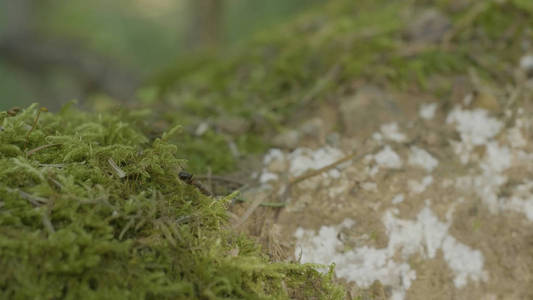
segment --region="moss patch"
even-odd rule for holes
[[[322,275],[311,266],[292,263],[272,263],[253,242],[226,229],[226,206],[230,198],[215,200],[200,193],[195,187],[181,182],[177,177],[185,162],[176,155],[179,146],[170,142],[178,131],[177,127],[152,140],[148,139],[137,126],[138,118],[134,113],[106,114],[89,114],[66,108],[57,114],[41,112],[33,105],[14,116],[6,112],[0,112],[0,270],[0,298],[11,299],[283,299],[291,297],[306,298],[311,295],[326,299],[343,299],[343,291],[331,281],[331,275]]]

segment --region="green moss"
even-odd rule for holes
[[[0,238],[0,299],[286,299],[292,296],[318,295],[320,299],[343,299],[342,289],[332,283],[331,275],[322,275],[310,265],[270,262],[254,242],[227,229],[226,205],[232,196],[218,200],[203,195],[194,187],[180,181],[177,175],[186,162],[177,155],[179,146],[170,142],[180,131],[178,126],[151,141],[139,129],[138,113],[89,114],[66,108],[59,114],[41,113],[37,123],[38,108],[34,105],[11,117],[5,111],[0,114]]]
[[[221,54],[209,54],[185,59],[154,80],[143,95],[145,106],[157,112],[152,115],[143,110],[97,114],[89,114],[66,108],[56,115],[40,113],[34,105],[15,116],[0,112],[0,285],[0,298],[19,299],[93,298],[98,299],[144,298],[201,299],[234,298],[247,299],[309,297],[340,300],[343,292],[331,282],[331,275],[322,275],[309,265],[271,263],[253,242],[226,229],[226,205],[229,199],[213,200],[176,178],[184,167],[201,173],[210,168],[216,173],[233,171],[239,159],[229,149],[232,144],[244,155],[262,152],[269,145],[268,137],[285,128],[300,111],[353,92],[353,81],[361,81],[398,89],[421,90],[446,98],[447,81],[472,69],[489,81],[505,84],[512,81],[512,71],[522,53],[520,41],[532,38],[533,12],[530,2],[522,0],[475,2],[457,11],[451,1],[365,1],[337,0],[305,15],[290,24],[270,29],[237,49]],[[436,3],[439,9],[449,15],[453,25],[449,45],[429,44],[406,55],[405,31],[414,13]],[[229,116],[251,121],[245,133],[225,132],[214,124]],[[195,130],[204,121],[214,126],[204,134],[196,137]],[[154,129],[156,122],[165,122],[166,134]],[[435,77],[442,81],[438,86],[428,82]]]
[[[456,1],[436,1],[364,1],[336,0],[309,12],[291,23],[268,29],[245,44],[220,54],[201,55],[185,59],[153,80],[165,110],[160,115],[172,124],[175,119],[183,120],[182,124],[197,124],[206,120],[236,115],[254,121],[246,135],[245,141],[260,140],[284,129],[297,113],[320,102],[338,98],[352,91],[354,81],[370,83],[394,89],[418,90],[434,94],[442,98],[450,95],[442,88],[451,86],[454,76],[463,75],[472,69],[485,79],[505,84],[512,80],[512,71],[522,53],[521,42],[525,38],[531,39],[532,15],[531,4],[524,0],[472,2],[458,10]],[[406,29],[417,13],[429,7],[437,8],[449,17],[453,28],[448,45],[424,44],[418,48],[409,50],[410,43],[405,37]],[[196,138],[194,151],[204,147],[204,165],[210,165],[209,161],[218,161],[208,152],[220,142],[211,136]],[[249,147],[240,142],[242,148],[261,152],[265,147]],[[215,171],[231,169],[234,165],[210,167]],[[439,84],[430,81],[438,77]]]
[[[208,131],[201,138],[189,135],[184,135],[179,139],[182,146],[179,149],[178,154],[187,155],[190,168],[189,170],[196,173],[203,172],[209,168],[215,169],[218,172],[226,172],[231,171],[236,162],[236,159],[229,148],[228,141],[221,135],[216,134],[212,131]],[[205,147],[207,143],[210,147]]]

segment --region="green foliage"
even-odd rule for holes
[[[365,82],[394,88],[430,92],[443,97],[449,95],[454,76],[463,75],[471,68],[486,79],[509,83],[512,79],[511,72],[522,52],[520,44],[525,38],[531,38],[532,12],[528,1],[474,1],[458,10],[455,1],[369,1],[336,0],[331,1],[291,23],[267,30],[248,43],[219,55],[193,57],[184,60],[154,80],[152,84],[159,89],[165,111],[160,114],[166,121],[183,120],[184,124],[194,124],[231,115],[253,120],[252,128],[245,133],[246,137],[264,137],[280,130],[304,109],[321,101],[333,100],[353,91],[353,82]],[[405,38],[408,26],[421,10],[429,7],[436,7],[449,17],[452,24],[448,45],[423,41],[417,46]],[[196,149],[214,149],[219,142],[211,136],[195,137]],[[217,160],[205,151],[204,161]],[[244,149],[265,150],[260,147],[248,147],[241,143]]]
[[[183,135],[180,141],[182,146],[178,152],[184,155],[187,155],[190,168],[188,169],[195,173],[204,172],[209,168],[216,170],[216,172],[224,172],[231,171],[236,164],[236,160],[229,149],[228,142],[222,135],[217,134],[212,131],[208,131],[200,138],[189,135]],[[207,143],[210,147],[205,147]]]
[[[135,113],[89,114],[66,108],[56,115],[40,111],[34,105],[13,116],[5,112],[0,112],[0,277],[0,299],[286,299],[294,296],[302,298],[312,295],[322,299],[343,299],[342,289],[332,283],[331,274],[323,275],[312,266],[292,263],[271,263],[252,241],[227,229],[226,206],[232,196],[217,200],[203,195],[194,187],[181,182],[177,175],[186,161],[176,156],[178,146],[169,142],[181,129],[177,127],[150,141],[136,125],[140,121]]]

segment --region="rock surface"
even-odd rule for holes
[[[422,101],[423,97],[411,97],[367,87],[342,102],[340,112],[345,128],[344,134],[326,133],[326,141],[339,139],[328,146],[318,144],[314,149],[297,147],[293,150],[271,150],[264,161],[265,184],[283,190],[287,188],[287,182],[334,163],[354,152],[358,153],[357,158],[334,166],[291,187],[287,207],[280,211],[277,222],[286,238],[283,242],[292,246],[293,258],[306,262],[325,264],[335,263],[337,275],[351,284],[353,293],[360,294],[380,284],[385,299],[427,299],[427,295],[442,295],[441,299],[479,299],[501,295],[515,299],[533,298],[527,274],[533,274],[532,251],[530,245],[533,228],[533,182],[525,175],[533,171],[533,143],[526,138],[533,133],[532,108],[502,111],[488,110],[460,102],[450,105]],[[488,292],[492,289],[505,292],[495,294]]]

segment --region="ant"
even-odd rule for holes
[[[7,112],[8,115],[11,116],[16,116],[21,110],[21,108],[19,107],[14,107],[10,109]]]
[[[199,189],[201,193],[207,196],[211,196],[211,193],[203,186],[195,180],[194,181],[193,175],[187,172],[183,171],[180,171],[178,175],[179,179],[181,180],[187,184],[194,186],[198,189]]]

